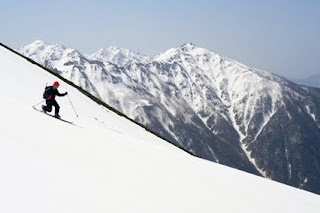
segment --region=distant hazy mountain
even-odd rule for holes
[[[303,85],[314,87],[316,87],[320,88],[320,74],[314,74],[316,75],[312,75],[308,77],[299,79],[287,78],[290,80],[296,83]]]
[[[233,167],[320,194],[320,89],[300,86],[268,72],[257,70],[203,48],[198,47],[190,43],[169,50],[153,58],[146,57],[128,50],[113,47],[100,50],[96,53],[88,57],[73,49],[67,48],[61,45],[52,45],[41,41],[37,41],[18,50],[21,52],[60,74],[135,120],[144,124],[168,139],[183,146],[195,154],[203,158]]]

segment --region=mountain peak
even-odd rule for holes
[[[197,47],[197,46],[190,42],[188,43],[186,43],[180,46],[179,48],[182,50],[191,50]]]
[[[42,40],[35,40],[35,41],[21,48],[17,49],[17,51],[24,55],[27,55],[34,60],[42,64],[49,60],[54,60],[61,59],[66,54],[70,55],[77,56],[81,55],[77,50],[65,47],[66,46],[56,43],[58,44],[53,44],[46,42]]]
[[[121,48],[118,46],[110,45],[112,46],[110,46],[106,48],[103,49],[110,50],[126,50],[131,51],[125,48]]]
[[[42,40],[36,40],[30,44],[28,45],[38,45],[36,46],[43,45],[48,45],[48,43]]]
[[[108,57],[111,53],[112,55],[119,54],[127,55],[129,54],[133,54],[134,52],[128,49],[117,47],[119,46],[110,46],[108,47],[99,49],[99,50],[91,55],[93,57],[97,57],[101,58],[106,56]]]
[[[215,55],[215,53],[210,51],[210,50],[202,48],[197,46],[192,43],[187,43],[182,45],[177,48],[172,48],[163,53],[162,53],[155,57],[155,60],[158,61],[165,61],[180,60],[182,55],[191,55],[195,56],[204,55]]]
[[[50,44],[42,40],[36,40],[31,43],[23,47],[18,49],[20,51],[24,51],[22,50],[29,51],[34,51],[41,50],[50,45]]]
[[[57,43],[58,44],[52,44],[42,40],[35,40],[35,41],[23,47],[18,49],[20,51],[37,51],[44,50],[46,48],[50,48],[61,49],[63,50],[68,49],[65,46]]]
[[[134,62],[138,63],[142,62],[143,63],[148,63],[151,59],[147,56],[145,56],[137,52],[128,49],[122,48],[115,46],[108,46],[110,47],[100,49],[100,50],[91,55],[91,58],[96,59],[103,61],[108,61],[116,64],[122,66],[126,64]]]

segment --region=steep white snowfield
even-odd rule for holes
[[[0,63],[2,78],[0,85],[1,96],[0,103],[0,212],[12,213],[25,212],[35,213],[78,212],[137,212],[141,213],[172,212],[287,212],[318,212],[320,208],[320,196],[217,164],[193,157],[149,133],[142,128],[98,105],[72,87],[62,82],[59,91],[67,91],[79,115],[77,119],[66,97],[57,97],[63,118],[74,121],[76,126],[65,123],[32,109],[32,105],[40,102],[45,83],[51,84],[56,78],[40,68],[0,46]]]

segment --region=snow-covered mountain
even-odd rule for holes
[[[113,46],[111,46],[107,48],[103,48],[99,50],[95,53],[90,56],[92,59],[96,59],[97,60],[111,62],[119,66],[123,66],[130,63],[148,63],[151,61],[151,57],[145,56],[137,52],[134,52],[130,50]]]
[[[69,49],[59,45],[48,45],[44,48],[37,42],[18,50],[23,54],[37,61],[60,74],[135,120],[146,125],[166,138],[182,146],[186,149],[203,158],[275,180],[320,194],[320,104],[319,90],[298,85],[277,76],[271,73],[251,68],[238,62],[203,48],[198,47],[190,43],[171,49],[147,62],[137,62],[118,64],[114,61],[110,62],[104,59],[84,56],[76,50]],[[27,54],[31,52],[36,54]]]
[[[1,97],[0,114],[1,118],[0,129],[0,212],[24,213],[83,212],[117,212],[121,213],[132,212],[148,213],[167,212],[183,213],[194,212],[235,212],[240,210],[247,212],[306,212],[310,213],[318,212],[320,205],[320,196],[314,194],[204,160],[192,156],[149,133],[140,127],[95,103],[76,89],[0,45],[0,68],[6,71],[2,73],[3,80],[0,86],[0,90],[5,91]],[[60,92],[68,91],[80,117],[75,116],[67,98],[57,98],[60,105],[63,118],[73,120],[76,126],[65,123],[32,109],[32,105],[42,98],[37,95],[43,88],[43,82],[61,81]]]

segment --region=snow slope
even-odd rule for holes
[[[162,212],[235,212],[240,210],[244,212],[317,212],[320,208],[320,197],[317,195],[204,160],[193,157],[165,142],[125,119],[101,107],[73,88],[61,81],[60,92],[68,91],[80,117],[76,118],[66,97],[58,98],[61,108],[61,116],[66,119],[75,121],[78,126],[72,126],[33,110],[31,106],[40,101],[44,85],[58,79],[50,74],[0,46],[0,65],[2,72],[0,115],[1,119],[0,126],[0,212],[30,212],[34,213],[67,212]]]

